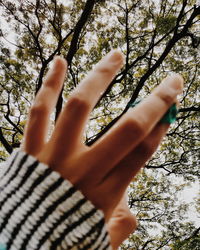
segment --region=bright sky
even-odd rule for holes
[[[181,201],[185,202],[189,204],[194,201],[194,198],[197,198],[198,192],[200,192],[200,185],[198,182],[191,184],[191,187],[187,188],[183,191],[179,193],[179,199],[180,203]],[[8,33],[7,39],[12,43],[15,43],[15,34],[12,32],[10,32],[10,28],[5,22],[3,19],[4,18],[1,18],[0,23],[0,27],[7,31]],[[192,205],[190,208],[188,211],[188,218],[191,220],[198,226],[200,225],[200,218]],[[12,48],[13,46],[9,43],[4,40],[7,45],[8,46]],[[200,4],[200,0],[198,0],[196,4]],[[180,179],[180,184],[182,181],[180,177]],[[68,4],[70,4],[69,1]],[[62,1],[64,0],[59,0]],[[154,0],[157,1],[159,0]],[[1,15],[1,11],[0,13]],[[176,180],[177,182],[177,179]]]

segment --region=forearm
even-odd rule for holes
[[[73,185],[68,181],[62,178],[57,172],[53,171],[46,165],[39,162],[33,157],[19,151],[12,154],[11,158],[4,165],[5,170],[2,171],[2,175],[0,181],[1,196],[0,197],[0,242],[6,245],[7,249],[35,249],[111,249],[109,243],[109,238],[105,227],[103,212],[95,208],[93,204],[85,198],[81,192],[75,189]]]

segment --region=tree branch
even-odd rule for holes
[[[83,28],[87,22],[91,14],[96,1],[94,0],[87,0],[87,1],[84,8],[80,18],[77,23],[74,29],[74,33],[71,42],[66,59],[68,63],[68,65],[71,65],[72,60],[77,50],[77,46],[80,35]]]
[[[84,8],[79,20],[78,21],[74,29],[74,33],[71,42],[66,58],[69,67],[70,67],[72,60],[74,56],[77,51],[78,47],[78,41],[80,37],[81,32],[88,20],[91,14],[96,1],[94,0],[87,0],[87,1]],[[61,91],[56,107],[56,115],[55,120],[58,118],[59,114],[61,111],[63,103],[62,92],[64,91]]]
[[[200,106],[198,107],[192,106],[190,107],[185,108],[181,108],[180,107],[179,112],[188,112],[192,111],[196,112],[200,112]]]
[[[200,13],[200,6],[198,7],[194,7],[193,11],[191,15],[183,27],[183,29],[178,33],[174,31],[173,37],[170,39],[160,57],[151,68],[149,68],[147,72],[142,76],[130,100],[124,110],[119,116],[114,119],[93,139],[88,142],[87,141],[87,145],[91,145],[97,140],[110,129],[129,108],[129,104],[135,101],[144,85],[146,81],[161,64],[170,52],[177,42],[181,39],[187,34],[188,30],[192,24],[192,22]]]
[[[0,126],[0,140],[3,145],[5,148],[7,152],[11,154],[13,150],[13,149],[6,139],[5,138],[2,131],[2,129]]]

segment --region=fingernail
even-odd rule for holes
[[[183,87],[183,81],[184,83],[182,76],[178,74],[174,73],[171,73],[170,75],[165,78],[161,84],[162,85],[166,87],[167,87],[168,91],[172,91],[170,92],[175,95],[175,96],[182,93]]]

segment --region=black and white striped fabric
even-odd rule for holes
[[[57,172],[53,171],[46,165],[37,161],[35,158],[20,151],[15,151],[8,160],[4,164],[0,166],[0,249],[11,250],[33,250],[38,249],[42,250],[81,249],[101,250],[106,249],[111,249],[109,238],[105,225],[103,212],[97,209],[90,201],[86,199],[80,191],[76,190],[70,182],[62,178]]]

